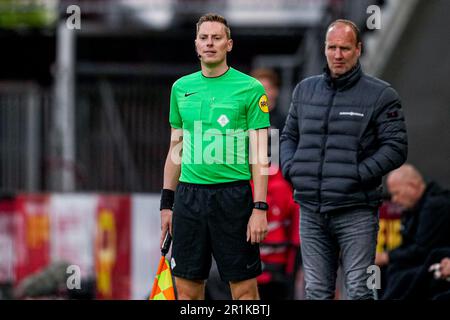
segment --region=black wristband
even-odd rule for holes
[[[174,199],[174,195],[176,193],[172,190],[168,189],[162,189],[161,191],[160,210],[167,209],[173,210]]]
[[[257,209],[267,211],[269,208],[268,204],[265,202],[261,201],[257,201],[256,203],[255,201],[253,207]]]

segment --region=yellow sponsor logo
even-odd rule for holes
[[[267,95],[263,94],[259,100],[259,104],[258,102],[259,107],[264,113],[268,113],[269,112],[269,108]]]

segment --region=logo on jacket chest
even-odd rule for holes
[[[364,115],[365,114],[356,112],[350,111],[348,112],[339,112],[339,115],[342,116],[349,116],[364,117]]]

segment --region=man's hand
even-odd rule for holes
[[[253,209],[253,211],[248,223],[247,228],[247,241],[250,240],[252,244],[259,243],[264,240],[264,239],[267,234],[268,230],[267,222],[266,211],[261,210],[257,209]]]
[[[168,209],[164,209],[160,211],[161,217],[161,234],[160,243],[160,247],[161,249],[167,232],[169,232],[172,237],[172,210]]]
[[[443,279],[450,277],[450,258],[445,258],[441,260],[440,265],[441,278],[445,278]]]
[[[387,252],[382,252],[380,253],[376,253],[375,264],[379,266],[383,266],[388,264],[389,262],[389,256]]]

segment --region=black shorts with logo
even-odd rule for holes
[[[173,237],[171,267],[174,276],[191,280],[207,280],[211,266],[211,254],[215,258],[221,278],[225,281],[240,281],[253,278],[261,274],[261,264],[258,244],[253,245],[246,241],[247,226],[253,207],[253,200],[251,187],[248,181],[236,181],[236,182],[208,185],[200,185],[180,182],[176,189],[173,213]]]

